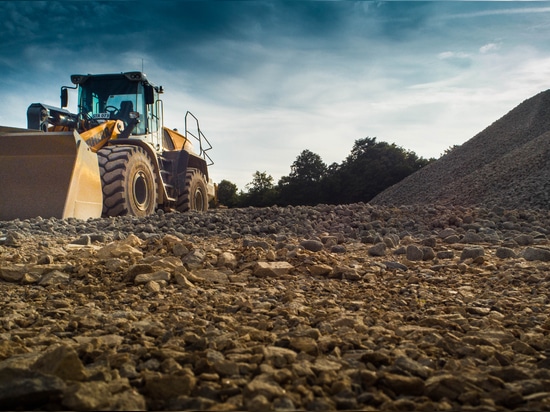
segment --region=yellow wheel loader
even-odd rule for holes
[[[127,72],[118,74],[72,75],[71,80],[74,85],[61,87],[61,109],[36,102],[30,105],[27,112],[28,130],[0,126],[0,220],[22,219],[35,217],[80,218],[127,215],[146,216],[158,209],[169,211],[207,210],[210,201],[215,198],[215,188],[208,174],[208,166],[213,164],[208,152],[212,147],[202,132],[197,118],[190,112],[185,113],[185,134],[164,127],[163,120],[162,86],[153,86],[143,72]],[[78,114],[66,111],[69,88],[78,90]],[[193,142],[198,144],[198,153],[193,150]]]

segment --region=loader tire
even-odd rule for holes
[[[208,201],[206,181],[205,177],[198,169],[190,168],[186,174],[185,190],[178,196],[176,208],[178,212],[186,212],[190,210],[200,211],[204,211],[208,210]]]
[[[137,146],[109,146],[98,151],[99,166],[102,181],[103,201],[103,217],[130,215],[141,217],[149,215],[155,211],[157,204],[157,184],[153,165],[151,160],[143,149]]]

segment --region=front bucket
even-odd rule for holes
[[[45,133],[38,131],[26,131],[11,133],[0,133],[0,220],[24,219],[40,216],[44,218],[54,217],[59,218],[73,217],[83,219],[101,216],[103,202],[99,169],[97,158],[77,132],[67,132]]]

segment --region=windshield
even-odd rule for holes
[[[90,77],[86,82],[80,85],[79,96],[79,112],[100,122],[107,120],[119,119],[123,121],[127,124],[129,120],[129,113],[134,111],[139,112],[142,117],[145,112],[145,103],[143,99],[143,85],[139,82],[131,81],[126,78],[98,77]],[[145,123],[139,123],[133,131],[133,134],[145,134]]]

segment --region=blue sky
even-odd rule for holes
[[[144,69],[152,83],[164,86],[165,125],[183,130],[183,114],[189,109],[200,119],[203,130],[213,145],[211,174],[216,182],[227,178],[243,190],[255,171],[265,171],[277,180],[290,172],[290,165],[305,148],[320,155],[326,163],[341,162],[349,154],[355,140],[368,136],[399,145],[426,158],[437,157],[448,147],[465,142],[527,98],[550,87],[550,2],[530,2],[392,1],[388,2],[346,1],[157,1],[0,1],[0,125],[26,127],[27,105],[38,102],[59,106],[59,86],[70,85],[70,74],[120,72]]]

